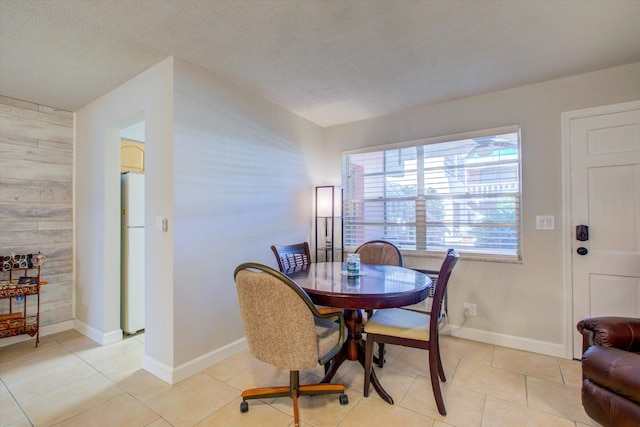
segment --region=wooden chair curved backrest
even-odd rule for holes
[[[364,243],[356,249],[355,253],[360,254],[360,262],[368,264],[377,264],[386,265],[403,266],[403,260],[402,255],[398,247],[389,241],[381,240],[373,240]]]
[[[271,248],[277,260],[280,271],[284,271],[291,268],[306,265],[311,263],[311,256],[309,246],[307,242],[297,244],[277,246],[272,244]]]
[[[280,271],[284,273],[300,267],[304,267],[312,262],[310,253],[309,244],[306,242],[296,244],[277,246],[272,244],[271,248],[277,260]],[[317,306],[319,311],[324,314],[330,313],[343,312],[343,309],[339,308],[321,306]]]
[[[355,253],[359,254],[361,263],[369,264],[390,265],[402,267],[403,265],[403,260],[402,255],[398,247],[389,241],[381,240],[373,240],[364,243],[357,248]],[[367,318],[370,318],[373,314],[373,310],[366,310]]]

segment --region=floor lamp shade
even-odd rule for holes
[[[316,193],[315,206],[315,229],[316,263],[320,258],[327,262],[334,262],[334,258],[338,255],[340,261],[343,261],[343,249],[344,243],[343,234],[343,191],[342,187],[334,186],[320,186],[315,188]]]
[[[316,187],[317,202],[316,213],[318,217],[335,217],[337,218],[342,217],[342,188],[331,186],[324,186],[320,187]]]

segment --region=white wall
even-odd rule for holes
[[[119,174],[118,164],[119,130],[140,120],[145,120],[146,148],[146,322],[144,368],[172,384],[244,348],[244,336],[233,278],[234,267],[243,262],[258,262],[277,267],[269,245],[310,240],[314,185],[323,184],[322,129],[211,74],[182,60],[169,58],[78,112],[76,140],[77,274],[78,328],[100,342],[119,340]],[[168,217],[168,233],[155,232],[155,216]]]
[[[174,149],[174,280],[176,364],[182,364],[234,342],[244,337],[233,277],[234,268],[241,263],[251,261],[278,267],[269,245],[309,241],[313,202],[313,187],[323,170],[321,128],[253,95],[235,88],[209,72],[183,61],[176,60],[175,76]]]
[[[478,316],[469,318],[458,335],[494,343],[561,356],[567,355],[565,335],[574,333],[575,327],[566,321],[565,311],[568,302],[563,299],[562,244],[561,222],[564,218],[562,208],[561,112],[640,99],[640,63],[426,107],[416,108],[398,114],[327,128],[327,179],[339,180],[341,151],[398,142],[516,124],[521,124],[523,171],[523,264],[512,264],[461,260],[456,268],[449,290],[449,305],[452,324],[461,325],[463,321],[463,302],[477,303]],[[555,215],[556,225],[555,231],[536,231],[535,215]],[[442,259],[408,257],[404,259],[409,267],[436,268]]]
[[[76,209],[76,262],[77,328],[100,343],[107,343],[121,339],[120,320],[120,186],[119,153],[120,129],[145,119],[147,144],[146,157],[146,224],[155,224],[155,215],[173,218],[172,177],[173,117],[173,60],[169,58],[77,112],[76,117],[75,203]],[[170,229],[169,233],[146,232],[146,289],[147,307],[153,307],[146,312],[146,358],[154,364],[156,370],[170,370],[173,365],[173,263],[173,237]]]

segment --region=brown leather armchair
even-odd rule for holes
[[[587,415],[605,427],[640,426],[640,319],[616,317],[599,317],[585,319],[578,323],[577,328],[583,337],[582,372],[583,376],[582,393],[582,403]]]

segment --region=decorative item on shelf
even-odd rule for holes
[[[17,254],[13,252],[9,255],[5,255],[0,258],[2,262],[0,265],[0,271],[9,271],[13,269],[24,269],[37,268],[43,265],[47,260],[45,255],[41,253],[35,254]]]
[[[4,314],[0,315],[0,321],[4,321],[13,319],[17,319],[21,317],[23,315],[20,313],[7,313],[9,314]]]
[[[7,255],[2,257],[2,261],[1,270],[3,271],[7,271],[11,269],[12,267],[12,257],[9,255]]]
[[[21,313],[11,313],[7,314],[0,315],[0,330],[8,330],[14,328],[18,328],[22,326],[24,322],[24,320]]]
[[[32,256],[34,257],[32,258],[34,267],[35,266],[41,266],[47,262],[47,256],[41,253],[39,253]]]

